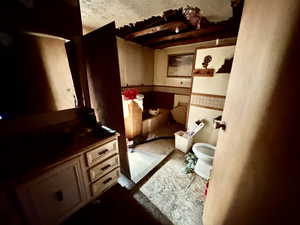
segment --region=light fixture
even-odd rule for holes
[[[179,33],[179,27],[176,27],[175,29],[175,33]]]

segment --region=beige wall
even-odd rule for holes
[[[154,71],[154,85],[164,85],[168,86],[185,87],[191,87],[191,78],[173,78],[167,77],[167,73],[168,57],[169,54],[195,53],[195,49],[199,47],[203,47],[211,45],[216,43],[216,41],[206,41],[208,42],[204,42],[192,44],[176,46],[163,49],[159,50],[155,50]],[[233,41],[236,39],[234,38],[229,38],[227,39],[223,39],[219,41],[219,44],[225,43],[229,41]]]
[[[216,41],[208,41],[199,43],[183,45],[171,47],[163,49],[159,49],[155,50],[154,55],[154,78],[153,85],[169,86],[180,87],[191,88],[192,84],[192,78],[175,78],[167,77],[168,55],[173,54],[195,53],[196,48],[210,46],[215,45]],[[196,84],[195,89],[205,87],[210,85],[210,87],[207,87],[208,91],[205,90],[204,93],[208,93],[215,92],[212,88],[214,87],[214,81],[210,82],[209,78],[205,84],[198,87]],[[174,106],[178,104],[179,98],[181,102],[189,103],[189,101],[185,95],[175,95]],[[223,80],[219,82],[224,82],[223,89],[226,90],[227,86],[228,77],[224,76],[217,76],[217,80]],[[219,44],[228,43],[228,42],[233,43],[237,38],[228,38],[219,40]],[[190,121],[192,121],[197,118],[193,116]],[[215,141],[212,141],[209,143],[215,144]],[[205,115],[201,115],[196,117],[201,117]],[[200,140],[196,138],[196,142]],[[209,140],[206,137],[205,140]],[[162,89],[167,89],[166,87]],[[211,139],[215,140],[215,138]]]
[[[8,82],[3,82],[1,88],[2,91],[6,89],[5,84],[12,87],[9,90],[11,95],[8,107],[4,110],[12,110],[13,114],[20,115],[28,115],[73,108],[75,108],[73,94],[74,93],[72,80],[64,45],[64,40],[27,34],[19,34],[14,37],[15,42],[13,47],[16,54],[16,61],[11,62],[15,68],[11,70],[11,75],[9,79],[5,78]]]
[[[198,132],[194,137],[193,142],[196,143],[208,143],[214,145],[216,145],[218,137],[218,130],[214,129],[213,126],[213,118],[215,118],[221,115],[222,113],[221,111],[203,108],[195,106],[190,106],[189,110],[188,125],[188,129],[195,127],[195,126],[194,122],[198,120],[205,119],[205,127]]]
[[[221,115],[223,111],[211,109],[190,105],[188,117],[188,121],[187,125],[188,129],[189,129],[195,126],[194,122],[198,120],[205,119],[206,123],[205,127],[194,136],[194,142],[202,142],[211,144],[216,145],[218,138],[218,130],[213,129],[213,119]],[[230,74],[222,73],[214,73],[214,77],[201,77],[197,76],[193,77],[192,93],[197,93],[215,95],[226,96],[227,88]],[[201,49],[197,50],[195,62],[195,68],[202,68],[203,57],[207,55],[212,55],[213,59],[209,65],[209,68],[214,68],[215,70],[221,67],[224,62],[224,56],[227,58],[231,58],[234,51],[235,46],[228,46],[220,48],[213,48]]]
[[[209,94],[226,96],[227,88],[229,80],[229,74],[221,74],[217,73],[212,77],[194,77],[193,85],[192,90],[193,93],[202,93]]]
[[[177,105],[188,104],[189,102],[190,96],[186,95],[182,95],[176,94],[174,96],[174,107],[179,106]]]
[[[74,101],[74,93],[75,93],[71,74],[64,44],[64,40],[57,39],[53,38],[43,37],[36,37],[37,43],[41,56],[41,60],[43,64],[45,72],[49,85],[50,90],[54,99],[54,103],[57,110],[62,110],[76,107],[75,106]]]
[[[229,59],[233,57],[234,55],[234,50],[235,46],[222,46],[218,47],[206,48],[197,49],[196,54],[195,68],[198,69],[199,69],[203,68],[202,64],[205,56],[210,55],[212,56],[212,60],[209,63],[208,68],[213,68],[215,69],[215,73],[224,63],[224,58],[227,59]]]
[[[227,124],[225,132],[220,131],[215,158],[213,172],[204,208],[203,221],[205,225],[267,225],[299,224],[300,183],[299,178],[299,141],[300,110],[299,95],[300,85],[299,48],[300,0],[276,0],[270,1],[246,0],[241,23],[230,80],[227,93],[227,97],[223,114],[223,119]]]
[[[117,38],[118,53],[119,59],[121,86],[134,85],[153,85],[153,78],[154,74],[153,70],[154,60],[154,50],[120,38]]]
[[[216,145],[218,137],[218,131],[213,128],[213,119],[221,115],[222,115],[222,111],[218,110],[204,108],[190,105],[188,118],[188,122],[187,127],[190,128],[195,126],[194,122],[198,120],[205,119],[206,123],[205,127],[194,136],[194,142],[202,142],[211,144]],[[220,74],[216,73],[213,77],[194,77],[193,85],[192,89],[192,93],[197,93],[217,95],[226,96],[227,87],[229,79],[229,74]]]

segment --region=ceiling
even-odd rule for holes
[[[130,23],[134,23],[148,18],[152,16],[157,16],[162,15],[163,11],[170,9],[175,9],[189,5],[193,7],[199,7],[204,15],[211,21],[220,21],[225,20],[232,16],[231,0],[80,0],[81,13],[83,26],[89,31],[100,27],[110,22],[115,21],[117,27],[120,27]]]

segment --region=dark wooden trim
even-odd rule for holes
[[[191,87],[182,87],[167,85],[131,85],[127,86],[122,86],[122,88],[127,88],[142,87],[159,87],[174,88],[189,89],[191,89]]]
[[[203,36],[204,37],[193,38],[182,40],[177,40],[159,43],[157,44],[149,45],[147,46],[156,49],[161,49],[174,46],[190,44],[202,42],[210,41],[218,39],[235,38],[237,37],[238,31],[233,31],[235,32],[229,32],[225,33],[225,32],[219,34],[219,33],[207,35]],[[144,45],[143,42],[142,45]]]
[[[157,90],[153,90],[153,92],[168,93],[176,95],[183,95],[188,96],[191,94],[189,93],[190,94],[186,93],[182,93],[173,91],[174,92],[170,91]]]
[[[186,93],[184,93],[177,91],[173,91],[159,90],[153,90],[153,92],[158,92],[169,93],[177,95],[184,95],[189,96],[190,95],[190,91],[188,90],[187,89]]]
[[[139,21],[134,24],[132,23],[124,26],[118,29],[117,30],[118,35],[126,39],[128,38],[144,46],[161,49],[167,47],[211,40],[218,38],[232,37],[236,37],[239,30],[244,0],[236,4],[231,4],[233,12],[233,16],[225,20],[217,22],[209,21],[206,17],[202,17],[201,24],[201,28],[197,30],[194,22],[184,14],[186,8],[182,8],[164,11],[162,16],[157,16],[149,18],[143,21]],[[183,30],[181,27],[180,33],[173,32],[176,27],[176,22],[182,21]]]
[[[192,76],[198,76],[213,77],[214,75],[214,69],[193,69]]]
[[[198,104],[189,104],[192,106],[204,108],[215,110],[222,111],[224,110],[220,108],[211,107]]]
[[[179,93],[175,93],[173,94],[177,95],[190,96],[190,94],[185,94]]]
[[[191,95],[204,96],[211,97],[222,98],[226,98],[226,96],[220,95],[209,94],[203,93],[196,93],[192,92]]]
[[[153,39],[145,42],[143,44],[147,45],[151,45],[166,41],[171,41],[183,39],[188,39],[197,38],[207,34],[218,32],[226,30],[230,27],[222,25],[218,25],[216,26],[215,26],[207,28],[202,28],[198,30],[194,31],[191,31],[173,35],[166,36],[158,38]]]
[[[125,36],[125,39],[131,40],[135,38],[147,35],[152,34],[163,31],[170,30],[174,30],[178,27],[181,30],[187,28],[189,25],[181,21],[176,21],[172,22],[161,25],[156,26],[132,33],[129,34]]]
[[[187,76],[176,76],[172,75],[174,76],[167,75],[168,78],[181,78],[186,79],[190,79],[193,77],[191,75]]]
[[[197,47],[195,50],[195,57],[196,55],[196,51],[199,49],[215,48],[221,47],[230,46],[236,45],[236,38],[235,40],[231,42],[229,40],[229,43],[223,43],[216,45],[216,43],[211,44],[204,46]],[[222,41],[226,41],[226,39],[221,39]]]
[[[179,87],[175,86],[161,85],[153,85],[153,87],[160,87],[173,88],[186,89],[191,89],[191,87]]]
[[[145,88],[149,87],[153,87],[153,85],[127,85],[129,86],[124,86],[120,87],[123,89],[124,88],[138,88],[147,87]]]
[[[175,86],[161,85],[149,85],[145,86],[147,85],[142,86],[141,84],[141,86],[137,85],[130,85],[128,86],[124,86],[120,89],[125,90],[127,88],[147,88],[151,89],[152,88],[151,92],[152,91],[159,92],[166,92],[171,93],[171,92],[159,90],[160,91],[155,91],[154,88],[166,88],[181,89],[181,90],[183,89],[189,92],[189,94],[188,94],[173,92],[172,93],[180,95],[190,95],[191,91],[191,87],[179,87]]]
[[[171,54],[167,55],[169,56],[179,56],[190,55],[194,55],[194,52],[188,52],[186,53],[181,53],[175,54],[177,53]]]

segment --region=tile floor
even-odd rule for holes
[[[142,179],[146,175],[155,167],[167,156],[173,151],[175,147],[174,142],[175,144],[175,139],[162,139],[138,145],[132,150],[128,150],[128,155],[131,177],[131,179],[136,183]],[[176,131],[184,129],[184,126],[176,123],[172,123],[174,124],[164,126],[158,129],[152,133],[148,135],[148,138],[166,136],[172,136]]]

